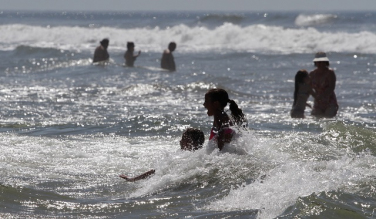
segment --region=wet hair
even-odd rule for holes
[[[132,42],[127,42],[127,49],[134,48],[135,46],[136,45]]]
[[[307,71],[305,69],[301,69],[303,70],[300,70],[296,73],[295,78],[295,83],[294,98],[293,107],[296,104],[298,92],[299,90],[299,84],[305,83],[304,82],[305,78],[309,76]]]
[[[193,143],[192,148],[192,150],[196,150],[200,148],[202,148],[203,145],[205,140],[204,134],[201,130],[194,128],[187,128],[183,133],[183,138],[185,137],[191,139]]]
[[[174,42],[170,42],[168,46],[168,48],[170,51],[174,51],[176,48],[177,44]]]
[[[246,120],[245,121],[245,117],[242,111],[235,102],[234,100],[229,99],[228,93],[223,89],[218,89],[211,89],[205,94],[209,96],[211,101],[213,102],[217,101],[219,102],[221,107],[224,108],[228,105],[226,104],[229,103],[230,104],[229,109],[230,107],[231,114],[233,118],[235,123],[238,125],[243,125],[243,124]]]
[[[104,39],[100,41],[100,43],[102,46],[110,44],[109,43],[109,39],[105,38]]]

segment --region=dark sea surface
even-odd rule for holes
[[[376,81],[376,12],[370,12],[207,12],[65,12],[59,11],[33,12],[0,11],[0,209],[0,218],[267,218],[376,218]],[[293,102],[294,76],[299,69],[313,70],[313,57],[318,50],[327,52],[331,67],[337,75],[336,93],[340,109],[334,119],[317,119],[310,116],[310,108],[306,109],[306,119],[291,119],[289,113]],[[224,88],[245,112],[250,128],[230,144],[225,152],[214,150],[208,138],[213,118],[207,116],[203,103],[206,90],[215,87]],[[192,153],[181,151],[179,143],[183,130],[188,127],[200,128],[207,135],[204,149]],[[177,70],[173,73],[159,70],[161,54],[171,40],[178,44],[174,54]],[[105,65],[92,65],[93,52],[100,40],[106,37],[110,39],[109,52],[111,60]],[[123,67],[127,41],[134,41],[137,50],[142,50],[133,68]],[[134,176],[154,168],[157,174],[132,184],[119,178],[119,174]]]

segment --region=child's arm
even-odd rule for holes
[[[118,176],[120,177],[126,180],[126,181],[133,182],[143,179],[144,179],[151,175],[155,173],[155,170],[153,169],[140,175],[136,177],[131,178],[126,176],[126,175],[123,174],[121,175]]]

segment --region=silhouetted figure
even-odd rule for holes
[[[313,61],[316,67],[316,69],[309,73],[311,85],[316,94],[314,101],[313,109],[311,114],[314,116],[319,117],[331,118],[336,116],[338,109],[338,105],[335,93],[336,76],[333,70],[329,68],[329,60],[324,52],[317,52]]]
[[[217,88],[208,90],[205,96],[205,100],[203,105],[207,110],[207,116],[213,116],[214,118],[211,132],[210,133],[209,141],[215,140],[219,149],[221,151],[226,143],[230,143],[233,137],[236,133],[235,129],[231,128],[235,125],[242,126],[247,122],[242,110],[238,106],[234,100],[229,99],[228,93],[223,89]],[[228,103],[231,112],[232,120],[224,110]]]
[[[177,46],[175,42],[170,42],[167,49],[163,52],[161,60],[161,68],[166,69],[170,71],[176,71],[176,68],[173,55],[172,52],[176,49],[176,45]]]
[[[290,114],[292,118],[305,118],[304,113],[306,106],[312,108],[307,102],[308,99],[311,94],[313,97],[317,97],[315,93],[312,89],[309,76],[307,71],[303,69],[297,72],[295,76],[295,82],[294,99],[293,106],[291,111]]]
[[[139,51],[137,55],[133,55],[135,46],[133,42],[128,42],[127,45],[127,50],[124,55],[124,59],[125,59],[126,66],[131,67],[135,66],[134,65],[134,63],[136,59],[141,53],[141,51]]]
[[[94,54],[93,63],[98,62],[104,61],[108,61],[109,59],[109,55],[107,51],[107,50],[109,43],[109,39],[106,39],[106,38],[101,41],[100,42],[100,46],[98,46],[95,50]]]

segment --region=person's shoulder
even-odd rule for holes
[[[315,77],[313,76],[317,75],[318,69],[316,69],[312,70],[311,73],[310,71],[308,75],[310,76],[308,77]]]
[[[312,70],[310,73],[309,71],[309,75],[313,74],[317,72],[317,69]]]
[[[329,74],[329,75],[332,79],[333,78],[334,81],[336,77],[335,71],[334,73],[334,70],[330,69],[329,70],[328,68]]]
[[[103,47],[99,45],[100,46],[97,46],[95,50],[97,51],[104,50],[104,48]]]
[[[165,55],[171,54],[170,50],[166,49],[167,50],[164,50],[163,54],[167,54]]]

